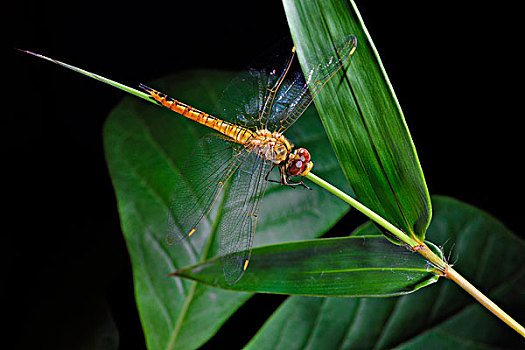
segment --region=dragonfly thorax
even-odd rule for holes
[[[254,137],[250,140],[250,144],[254,147],[256,152],[262,157],[276,164],[284,163],[288,158],[293,146],[284,135],[276,132],[273,133],[265,129],[255,131]]]
[[[280,133],[275,132],[273,133],[265,129],[255,131],[249,142],[251,146],[258,155],[270,161],[276,165],[278,165],[282,176],[286,178],[290,176],[306,176],[314,166],[310,154],[305,148],[301,148],[297,149],[292,152],[293,146],[287,138]],[[286,183],[286,179],[283,178],[283,183]]]

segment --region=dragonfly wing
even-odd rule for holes
[[[275,80],[272,75],[266,74],[266,70],[249,69],[238,74],[223,92],[222,96],[217,105],[214,114],[227,121],[250,128],[262,128],[260,112],[263,108],[263,104],[267,100],[268,90],[265,88]]]
[[[353,34],[345,37],[341,44],[336,49],[336,55],[332,56],[313,67],[308,69],[308,73],[306,77],[299,71],[293,71],[288,74],[288,78],[282,83],[275,99],[273,110],[270,114],[272,118],[269,122],[268,130],[284,133],[303,113],[315,97],[324,86],[344,65],[354,53],[357,45],[357,39]]]
[[[293,124],[306,109],[312,101],[313,99],[302,72],[298,70],[294,70],[288,74],[287,78],[281,85],[276,95],[272,106],[272,110],[267,121],[267,129],[283,133],[285,129]]]
[[[266,54],[262,55],[265,59],[253,62],[251,67],[237,75],[224,91],[221,98],[216,107],[215,114],[222,119],[251,128],[257,128],[261,129],[266,128],[266,123],[272,103],[275,97],[275,93],[286,75],[291,61],[293,60],[293,53],[291,54],[292,43],[284,40]]]
[[[249,152],[232,181],[228,194],[228,199],[223,209],[223,216],[219,229],[224,275],[227,283],[234,284],[241,278],[247,266],[250,257],[259,210],[268,183],[266,176],[270,169],[270,162],[260,157],[254,152]]]
[[[294,50],[290,50],[290,45],[286,51],[281,47],[275,51],[268,63],[258,65],[241,73],[228,85],[216,107],[215,114],[224,120],[250,128],[266,129],[283,133],[288,128],[299,118],[322,88],[353,54],[358,41],[354,35],[349,35],[343,39],[342,43],[336,48],[336,55],[329,57],[314,67],[309,68],[309,73],[305,79],[300,66],[294,58],[295,54]]]
[[[167,244],[176,244],[193,234],[201,221],[211,210],[226,182],[239,166],[240,162],[239,150],[240,146],[230,141],[230,139],[218,134],[209,134],[201,138],[181,169],[180,174],[180,180],[176,183],[173,198],[169,209],[167,231]]]

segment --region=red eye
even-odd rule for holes
[[[287,169],[287,171],[288,175],[293,176],[298,176],[304,171],[305,163],[300,160],[296,160],[296,161],[291,162]]]
[[[310,162],[311,158],[309,151],[304,148],[299,148],[297,151],[297,155],[298,155],[300,160],[304,162],[302,163],[306,163]]]

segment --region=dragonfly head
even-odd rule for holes
[[[306,176],[310,172],[313,167],[313,162],[311,161],[311,157],[309,151],[304,148],[299,148],[289,155],[286,165],[286,171],[287,175],[292,176]]]

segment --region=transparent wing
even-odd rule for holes
[[[167,230],[167,244],[176,244],[194,233],[198,224],[211,210],[227,180],[236,170],[246,155],[241,146],[232,142],[227,138],[218,134],[209,134],[201,138],[181,170],[180,181],[176,183],[173,198],[169,210]]]
[[[250,152],[233,178],[226,203],[223,209],[223,216],[219,229],[223,267],[225,279],[230,284],[236,283],[242,276],[247,266],[250,257],[259,210],[268,182],[265,178],[270,168],[270,162],[260,157],[254,152]]]
[[[292,43],[288,41],[284,41],[275,46],[268,55],[265,54],[261,56],[269,59],[262,62],[253,62],[250,68],[236,76],[224,91],[221,98],[216,107],[215,114],[222,119],[253,129],[257,128],[261,129],[266,127],[266,120],[271,109],[270,107],[275,97],[275,94],[287,73],[289,66],[293,59],[293,52],[291,56]]]
[[[259,112],[265,99],[266,92],[264,88],[270,78],[266,74],[254,69],[250,69],[242,72],[234,78],[223,92],[222,96],[216,106],[214,114],[218,117],[222,119],[251,129],[260,128],[260,121]]]
[[[269,63],[254,69],[250,69],[241,73],[229,84],[217,106],[217,115],[226,120],[251,128],[262,128],[282,133],[287,129],[299,118],[322,88],[353,54],[356,48],[357,40],[354,35],[349,35],[343,39],[341,44],[336,48],[336,54],[327,58],[310,69],[306,79],[298,62],[294,62],[295,50],[279,48],[281,52],[286,52],[286,54],[273,54]]]
[[[267,120],[271,109],[269,107],[275,98],[276,85],[280,77],[276,70],[263,68],[262,70],[252,69],[242,72],[236,76],[224,91],[221,99],[217,104],[215,114],[219,117],[227,121],[252,129],[256,128],[261,129],[266,128]]]
[[[338,72],[354,53],[357,45],[357,38],[353,35],[348,35],[336,49],[336,55],[329,57],[309,70],[306,80],[302,72],[294,71],[290,73],[285,81],[281,84],[274,103],[274,107],[268,129],[272,131],[283,133],[300,117],[315,97],[328,81]]]

